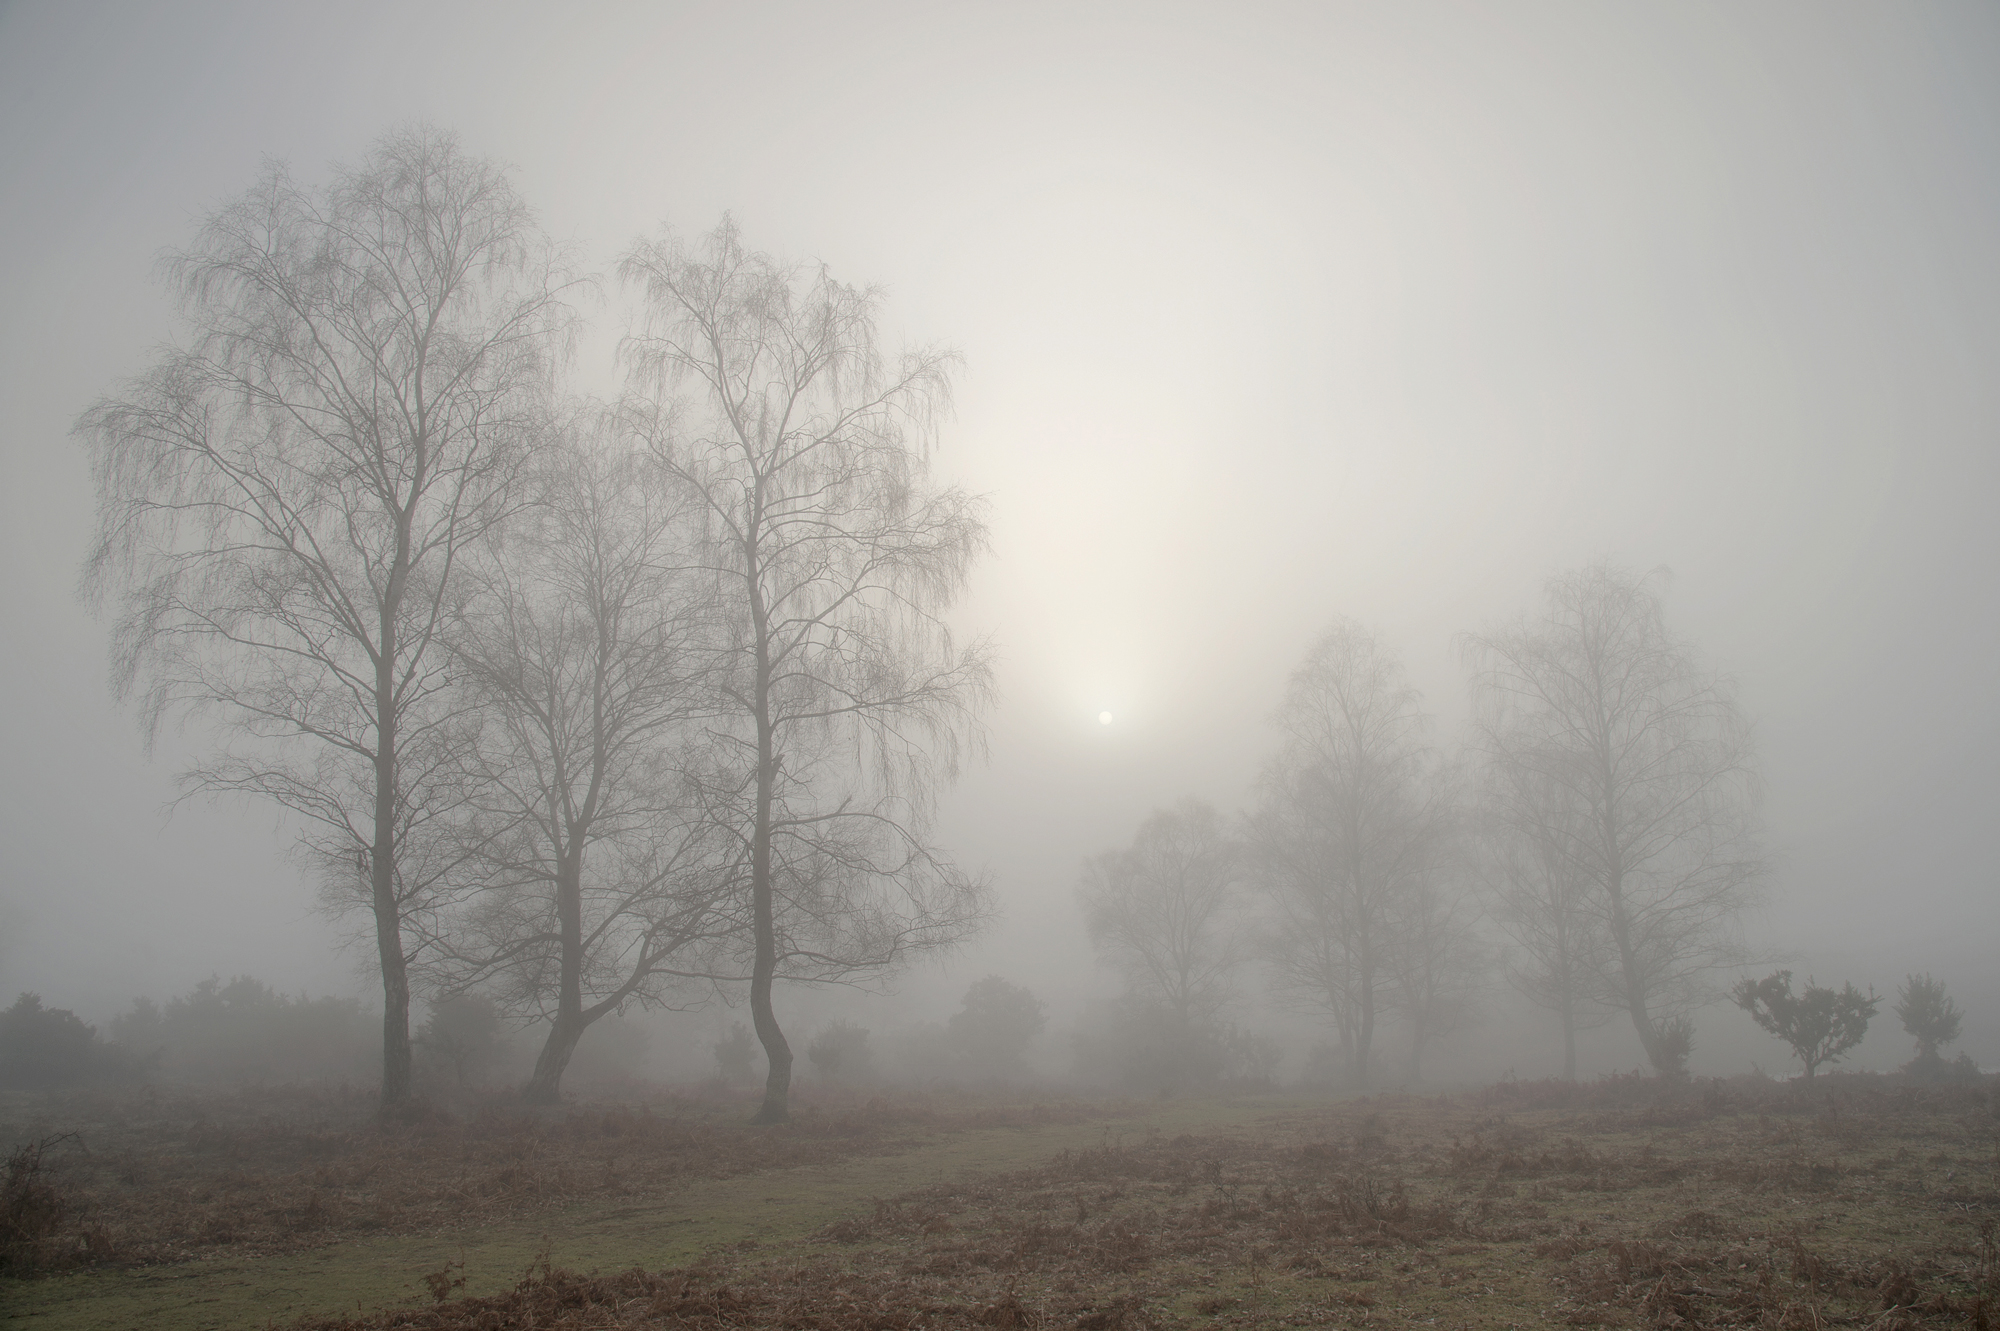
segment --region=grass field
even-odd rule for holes
[[[535,1114],[495,1105],[388,1126],[371,1120],[363,1097],[270,1094],[168,1103],[105,1100],[8,1106],[10,1141],[80,1132],[45,1149],[42,1173],[67,1210],[40,1259],[55,1273],[0,1283],[0,1318],[23,1327],[482,1327],[1116,1328],[1304,1325],[1914,1327],[1983,1326],[2000,1290],[2000,1116],[1990,1087],[1919,1089],[1872,1077],[1830,1077],[1811,1087],[1763,1082],[1510,1084],[1446,1098],[1276,1096],[1040,1105],[908,1097],[809,1108],[792,1126],[752,1130],[737,1107],[661,1097]]]

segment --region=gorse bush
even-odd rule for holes
[[[1820,1065],[1833,1063],[1861,1042],[1880,1001],[1872,991],[1864,996],[1850,982],[1838,991],[1809,982],[1801,994],[1792,994],[1790,970],[1780,970],[1761,980],[1742,979],[1731,993],[1735,1000],[1761,1027],[1788,1043],[1804,1067],[1806,1078],[1811,1079]]]
[[[1926,974],[1908,976],[1898,992],[1898,1001],[1892,1009],[1901,1021],[1905,1031],[1915,1039],[1918,1049],[1916,1057],[1903,1067],[1905,1072],[1919,1081],[1940,1081],[1978,1074],[1969,1057],[1962,1053],[1955,1063],[1947,1063],[1940,1053],[1941,1048],[1958,1039],[1963,1014],[1946,991],[1945,984]]]

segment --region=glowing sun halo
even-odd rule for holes
[[[1101,725],[1110,725],[1113,719],[1113,714],[1109,711],[1101,711],[1098,715],[1098,720]]]

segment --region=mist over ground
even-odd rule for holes
[[[2000,472],[2000,256],[2000,16],[1974,7],[1322,7],[1043,6],[982,15],[915,6],[603,6],[556,26],[524,9],[362,6],[298,16],[230,4],[118,11],[19,3],[0,12],[0,402],[5,402],[5,775],[0,777],[0,1001],[28,991],[105,1029],[140,996],[163,1003],[214,976],[379,1006],[364,919],[321,915],[288,825],[268,806],[174,799],[174,775],[215,746],[204,722],[163,731],[151,751],[107,683],[107,626],[73,596],[94,523],[92,477],[71,425],[177,335],[154,263],[277,157],[312,182],[398,126],[427,121],[500,162],[544,226],[596,274],[664,221],[696,237],[729,211],[753,249],[823,261],[841,280],[884,285],[883,344],[948,343],[966,357],[934,472],[990,500],[991,545],[950,619],[999,645],[987,751],[942,799],[934,839],[992,882],[996,915],[982,934],[893,978],[888,995],[781,986],[776,1007],[799,1047],[836,1020],[866,1028],[884,1077],[990,973],[1027,987],[1049,1010],[1029,1060],[1041,1078],[1075,1076],[1075,1037],[1124,987],[1093,950],[1077,895],[1086,858],[1127,844],[1151,812],[1196,796],[1232,817],[1255,806],[1287,680],[1336,617],[1359,621],[1408,669],[1441,750],[1456,749],[1472,716],[1456,639],[1528,614],[1549,577],[1603,559],[1635,573],[1667,567],[1666,622],[1735,687],[1754,732],[1770,867],[1741,935],[1764,965],[1889,994],[1913,971],[1943,978],[1968,1015],[1956,1051],[2000,1063],[1999,901],[1988,843],[1995,795],[2000,531],[1989,514]],[[1559,1036],[1495,976],[1477,1021],[1426,1053],[1429,1085],[1559,1070]],[[606,1019],[579,1053],[647,1077],[704,1079],[740,1008]],[[1692,1071],[1791,1073],[1791,1054],[1725,1001],[1697,1014]],[[1224,1016],[1280,1044],[1279,1079],[1301,1079],[1325,1026],[1274,1004],[1254,963]],[[634,295],[608,279],[570,364],[575,388],[615,392],[614,345],[637,315]],[[1585,1074],[1644,1066],[1628,1021],[1584,1032]],[[1887,1004],[1845,1066],[1887,1071],[1910,1057]]]

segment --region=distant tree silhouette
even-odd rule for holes
[[[950,1018],[946,1029],[954,1053],[974,1076],[1005,1077],[1024,1075],[1027,1070],[1026,1055],[1029,1045],[1047,1026],[1046,1006],[1024,987],[994,974],[972,983],[965,995],[960,1010]]]
[[[1691,1027],[1674,1023],[1709,995],[1709,975],[1742,959],[1732,928],[1740,911],[1754,899],[1765,865],[1756,827],[1754,753],[1729,680],[1704,670],[1665,624],[1661,572],[1638,578],[1601,561],[1549,580],[1542,614],[1462,640],[1476,704],[1475,748],[1504,775],[1495,787],[1512,792],[1506,819],[1529,840],[1524,853],[1548,864],[1546,890],[1566,895],[1580,883],[1586,923],[1581,939],[1559,959],[1565,967],[1586,967],[1593,998],[1628,1014],[1652,1067],[1664,1076],[1683,1070]]]
[[[1815,985],[1810,977],[1803,992],[1795,996],[1791,989],[1791,971],[1782,969],[1761,980],[1744,979],[1732,990],[1734,999],[1761,1027],[1785,1041],[1804,1065],[1806,1079],[1811,1079],[1820,1065],[1834,1062],[1861,1042],[1880,1001],[1871,990],[1865,997],[1849,983],[1840,991]]]
[[[1413,1023],[1412,1064],[1428,1036],[1448,1027],[1464,1006],[1453,954],[1462,954],[1469,914],[1461,894],[1445,880],[1453,874],[1451,793],[1425,735],[1429,724],[1419,692],[1407,685],[1402,665],[1361,625],[1342,619],[1318,640],[1289,681],[1277,718],[1285,743],[1262,777],[1262,800],[1249,825],[1255,875],[1269,902],[1271,925],[1265,940],[1277,992],[1303,1007],[1332,1016],[1349,1079],[1358,1086],[1371,1074],[1378,1019],[1399,998]]]
[[[1208,804],[1192,799],[1154,813],[1142,824],[1129,847],[1100,854],[1087,861],[1079,893],[1092,941],[1101,957],[1124,973],[1133,998],[1162,1009],[1180,1039],[1192,1039],[1208,1031],[1234,993],[1234,976],[1245,957],[1236,919],[1236,896],[1243,869],[1242,848],[1230,838],[1219,813]]]

